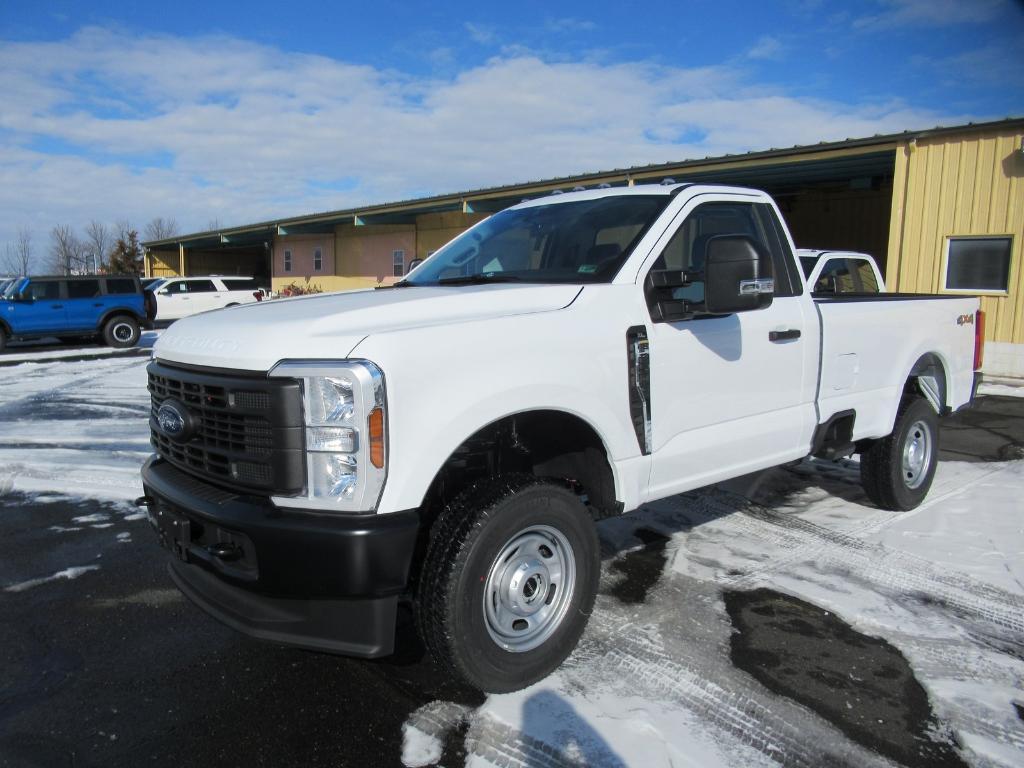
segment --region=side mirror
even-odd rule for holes
[[[157,292],[160,295],[169,296],[170,294],[170,290],[166,288],[162,289]]]
[[[765,308],[773,302],[774,283],[771,258],[756,242],[746,235],[717,235],[707,239],[703,271],[686,271],[672,270],[650,271],[645,283],[645,292],[654,322],[673,322],[691,319],[698,316],[725,315]]]
[[[711,238],[708,242],[705,269],[705,312],[709,314],[729,314],[766,308],[772,303],[774,292],[774,282],[771,258],[750,237],[743,235],[723,235]]]
[[[413,271],[418,266],[423,263],[424,259],[416,258],[411,260],[406,271],[407,275]]]

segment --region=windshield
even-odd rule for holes
[[[12,299],[16,287],[19,282],[19,278],[13,278],[0,281],[0,298],[5,299]]]
[[[638,240],[672,199],[666,195],[623,195],[506,210],[491,217],[452,241],[430,257],[398,285],[439,285],[491,282],[604,283],[612,280]]]

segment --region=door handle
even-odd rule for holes
[[[789,330],[773,331],[769,331],[769,340],[772,342],[778,342],[796,339],[800,338],[801,334],[800,329],[787,329]]]

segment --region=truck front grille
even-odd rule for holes
[[[151,394],[151,444],[162,458],[194,476],[241,491],[265,495],[298,493],[305,487],[301,389],[298,381],[260,377],[235,377],[225,374],[169,365],[155,361],[148,366],[148,387]],[[186,433],[175,438],[161,428],[158,415],[161,406],[169,401],[188,414]]]

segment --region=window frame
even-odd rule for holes
[[[393,249],[392,255],[393,257],[393,277],[401,277],[406,274],[405,270],[406,266],[404,249]]]
[[[959,235],[946,235],[944,239],[940,280],[940,293],[974,296],[994,296],[999,297],[1008,296],[1013,282],[1013,269],[1014,235],[1010,233],[987,233],[985,234]],[[950,248],[953,241],[964,241],[966,240],[1007,240],[1009,245],[1008,254],[1007,285],[1005,289],[957,288],[947,288]]]
[[[323,272],[323,251],[322,247],[315,247],[313,253],[313,270],[316,272]]]
[[[292,273],[293,261],[292,253],[291,249],[283,249],[283,272],[288,273]]]

